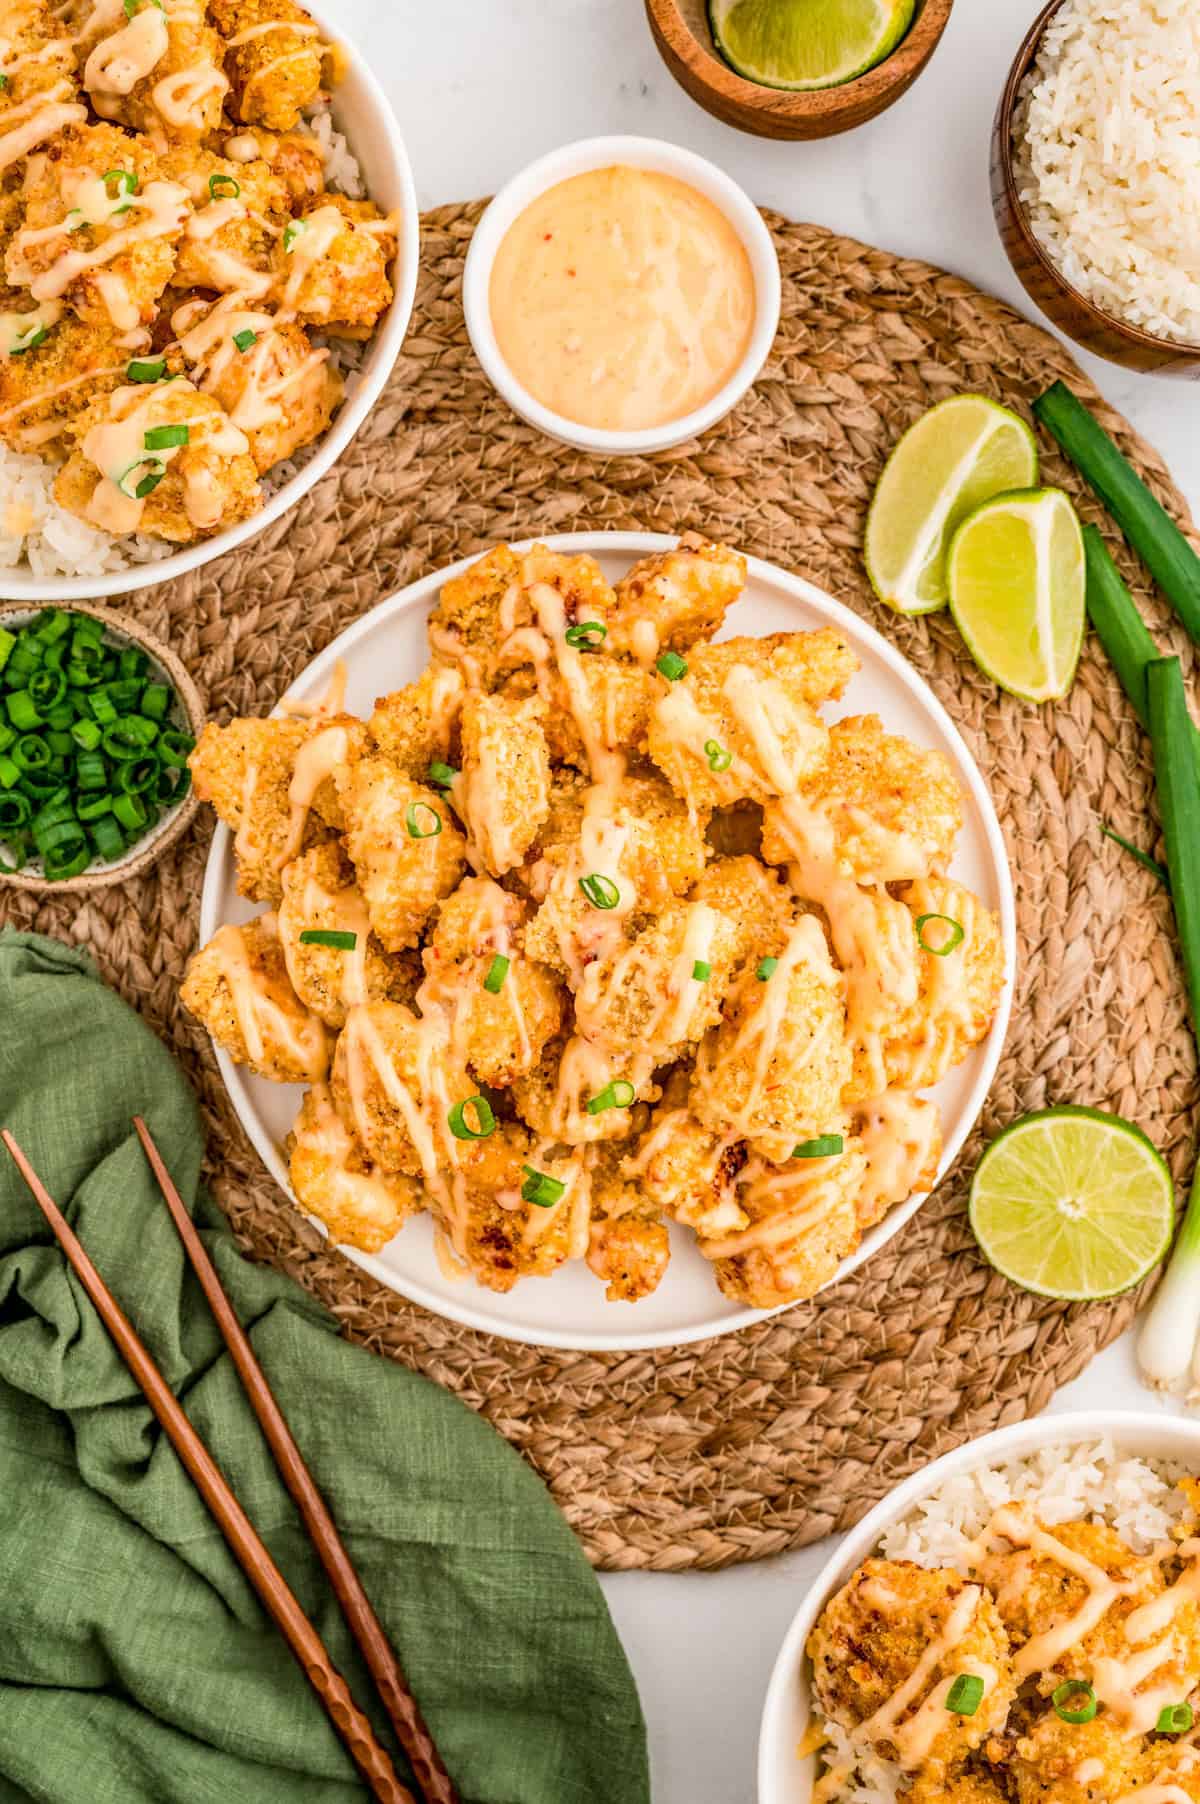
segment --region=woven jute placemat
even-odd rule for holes
[[[199,895],[211,824],[205,819],[152,874],[74,905],[0,892],[3,917],[90,946],[107,975],[182,1056],[204,1100],[212,1184],[249,1254],[278,1263],[334,1308],[351,1338],[424,1372],[485,1414],[543,1473],[594,1561],[605,1567],[708,1568],[792,1549],[851,1523],[900,1478],[963,1439],[1038,1411],[1132,1320],[1137,1298],[1072,1308],[1019,1293],[979,1260],[964,1215],[966,1185],[984,1139],[1022,1112],[1061,1100],[1114,1108],[1144,1125],[1184,1179],[1197,1076],[1168,906],[1154,879],[1098,833],[1101,819],[1146,846],[1156,837],[1147,747],[1100,650],[1090,646],[1068,702],[1036,710],[1003,695],[974,669],[946,616],[903,622],[874,604],[859,560],[864,511],[884,457],[903,429],[931,404],[961,390],[983,391],[1022,409],[1056,377],[1066,377],[1096,410],[1172,513],[1186,523],[1186,508],[1159,459],[1100,398],[1057,341],[961,279],[812,227],[771,218],[784,271],[783,324],[766,373],[734,415],[701,441],[651,459],[594,460],[553,445],[516,421],[487,385],[468,347],[460,301],[463,258],[480,205],[426,214],[418,308],[393,382],[349,453],[301,507],[237,554],[127,604],[178,649],[218,717],[266,711],[311,657],[354,618],[406,582],[500,538],[578,529],[701,530],[811,578],[878,625],[916,665],[959,724],[990,782],[1015,870],[1021,942],[1017,1000],[1005,1055],[979,1129],[938,1194],[866,1268],[810,1303],[739,1334],[671,1352],[588,1356],[518,1347],[438,1319],[385,1290],[329,1248],[272,1184],[233,1117],[206,1040],[178,1007],[178,982],[196,939]],[[1122,567],[1161,642],[1193,661],[1189,645],[1122,549]],[[1096,514],[1067,467],[1046,448],[1045,473]]]

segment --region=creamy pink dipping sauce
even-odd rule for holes
[[[601,430],[635,431],[668,424],[703,406],[732,378],[746,354],[755,321],[755,282],[746,248],[728,218],[699,191],[674,177],[648,170],[619,166],[590,171],[556,184],[534,200],[510,226],[497,251],[490,280],[489,305],[499,349],[513,375],[535,400],[567,420]]]

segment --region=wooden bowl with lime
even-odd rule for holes
[[[954,0],[645,0],[647,16],[658,48],[675,79],[708,112],[743,131],[776,139],[818,139],[853,129],[884,111],[906,92],[933,56],[949,19]]]

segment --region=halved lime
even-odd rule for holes
[[[752,82],[771,87],[796,90],[824,89],[845,83],[882,61],[903,38],[912,20],[916,0],[709,0],[709,18],[716,46],[736,72]]]
[[[970,1223],[985,1258],[1004,1276],[1033,1293],[1064,1300],[1096,1299],[1118,1294],[1137,1284],[1166,1253],[1174,1228],[1174,1185],[1164,1161],[1141,1130],[1119,1117],[1088,1108],[1061,1106],[1027,1116],[1002,1133],[986,1150],[973,1177],[970,1200]]]
[[[1058,489],[1043,489],[1010,494],[985,503],[964,521],[952,540],[947,565],[951,612],[978,666],[1005,689],[1028,701],[1041,702],[1066,695],[1074,680],[1085,629],[1086,566],[1081,526],[1070,499]]]
[[[942,607],[947,602],[946,555],[951,538],[964,519],[985,501],[1005,492],[1033,487],[1039,476],[1038,450],[1033,433],[1021,418],[982,395],[965,394],[940,403],[919,419],[897,444],[878,483],[868,517],[864,549],[868,575],[880,599],[899,612],[912,616]]]

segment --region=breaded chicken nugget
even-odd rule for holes
[[[17,451],[70,453],[75,426],[94,400],[111,393],[125,382],[131,353],[111,327],[86,324],[67,312],[63,301],[46,301],[5,320],[12,333],[7,343],[0,341],[0,440]]]
[[[489,690],[495,687],[502,673],[501,648],[514,628],[519,600],[520,560],[508,544],[496,546],[443,586],[428,623],[429,640],[434,661],[458,669],[468,687]]]
[[[694,806],[719,807],[743,800],[762,801],[792,793],[826,762],[829,734],[809,698],[835,680],[847,680],[857,663],[837,636],[825,632],[728,641],[696,648],[688,661],[688,675],[675,682],[659,681],[660,696],[651,715],[648,737],[650,754],[676,789]],[[815,674],[835,659],[836,646],[844,653],[845,673],[826,679]],[[809,649],[806,640],[821,641]]]
[[[334,1102],[342,1121],[360,1141],[368,1158],[386,1171],[402,1171],[423,1179],[432,1199],[446,1169],[455,1162],[457,1147],[448,1127],[448,1114],[455,1104],[471,1097],[475,1092],[441,1015],[422,1018],[400,1003],[378,1002],[352,1008],[336,1044],[331,1083]]]
[[[868,1164],[857,1198],[858,1220],[864,1230],[882,1219],[893,1206],[905,1201],[915,1193],[929,1191],[935,1182],[942,1149],[941,1111],[934,1101],[894,1089],[862,1105],[855,1115],[852,1130]]]
[[[447,1239],[476,1281],[495,1292],[508,1292],[523,1277],[548,1277],[569,1258],[582,1256],[587,1250],[588,1180],[581,1157],[549,1156],[520,1123],[502,1122],[489,1137],[467,1144],[461,1149],[456,1184],[446,1188],[443,1203],[433,1205]],[[548,1180],[549,1189],[557,1191],[557,1199],[542,1206],[523,1194],[533,1174]]]
[[[647,756],[649,724],[661,685],[637,665],[597,654],[578,653],[564,660],[564,669],[546,663],[539,668],[539,690],[546,704],[546,731],[552,759],[601,777],[607,760],[614,756],[643,757]]]
[[[387,950],[396,952],[418,944],[423,928],[437,902],[454,891],[466,867],[467,842],[455,823],[443,796],[414,782],[387,759],[371,755],[352,766],[340,766],[334,776],[345,819],[347,850],[356,870],[374,930]]]
[[[208,0],[212,20],[225,43],[225,71],[232,88],[230,105],[235,117],[247,124],[261,124],[275,131],[289,131],[297,125],[302,110],[315,101],[321,88],[323,49],[318,28],[294,0]]]
[[[163,174],[187,189],[194,211],[186,224],[172,281],[173,288],[211,290],[221,294],[239,294],[243,305],[264,297],[270,285],[274,244],[291,217],[291,201],[285,184],[265,160],[235,161],[198,146],[176,147],[161,157]]]
[[[696,1063],[691,1106],[700,1121],[714,1130],[749,1141],[752,1149],[771,1161],[787,1161],[796,1145],[828,1133],[841,1133],[845,1121],[841,1094],[850,1074],[850,1052],[845,1033],[844,982],[831,961],[824,933],[814,916],[802,916],[792,928],[776,964],[764,981],[748,971],[727,1006],[725,1020],[703,1042]]]
[[[273,282],[268,294],[284,312],[297,316],[302,324],[345,337],[366,339],[394,297],[388,273],[388,233],[391,229],[372,203],[347,201],[345,197],[326,193],[286,226],[276,244],[273,260]]]
[[[320,1081],[328,1068],[328,1043],[324,1025],[296,996],[289,979],[273,916],[265,915],[243,926],[226,925],[191,959],[180,992],[183,1005],[204,1024],[215,1041],[237,1062],[264,1078],[283,1083]]]
[[[616,609],[610,621],[607,649],[632,656],[648,670],[665,649],[681,653],[700,641],[712,638],[722,625],[726,609],[735,602],[746,584],[746,560],[741,554],[692,532],[682,536],[676,549],[640,559],[616,585]]]
[[[539,698],[514,699],[504,694],[472,694],[467,695],[461,710],[461,774],[453,789],[454,804],[465,823],[472,850],[485,870],[499,877],[521,864],[550,808],[550,759],[543,724],[544,710]]]
[[[749,1219],[748,1227],[714,1240],[701,1240],[700,1249],[713,1263],[717,1282],[725,1296],[754,1308],[771,1309],[814,1295],[834,1274],[842,1259],[855,1249],[861,1236],[855,1201],[867,1168],[862,1150],[849,1140],[835,1157],[794,1160],[778,1166],[754,1159],[739,1174],[736,1201]]]
[[[440,906],[423,956],[431,993],[443,998],[454,1016],[454,1036],[471,1072],[480,1081],[503,1089],[537,1065],[548,1042],[560,1031],[566,992],[551,971],[523,955],[523,926],[529,906],[487,877],[466,878]]]
[[[669,1233],[659,1210],[642,1195],[637,1186],[621,1176],[622,1161],[619,1147],[601,1145],[590,1150],[592,1217],[587,1261],[589,1268],[606,1286],[607,1301],[634,1302],[654,1291],[665,1274],[670,1256]]]
[[[153,5],[148,3],[117,9],[96,5],[91,16],[93,24],[84,28],[78,47],[83,85],[98,116],[161,140],[193,143],[219,129],[229,83],[221,67],[224,49],[220,36],[206,23],[203,8],[186,5]]]
[[[578,1034],[550,1042],[536,1068],[513,1084],[512,1093],[520,1117],[544,1140],[578,1147],[597,1141],[627,1138],[637,1127],[640,1112],[634,1108],[634,1103],[657,1101],[659,1094],[646,1060],[613,1057]]]
[[[461,673],[456,667],[430,664],[417,681],[378,699],[368,727],[381,752],[415,781],[429,782],[431,765],[436,762],[456,768],[458,756],[458,722],[467,688]]]
[[[349,1008],[369,1001],[404,1000],[412,993],[411,974],[387,954],[371,930],[366,905],[356,884],[354,869],[337,840],[317,845],[284,866],[281,876],[283,894],[278,911],[278,932],[291,982],[299,998],[333,1030],[342,1028]],[[302,934],[316,930],[353,935],[354,946],[346,949],[302,942]]]
[[[840,874],[864,883],[889,883],[925,877],[948,868],[962,823],[962,791],[952,768],[941,751],[919,748],[903,737],[887,734],[877,716],[856,716],[836,723],[830,731],[828,760],[801,783],[800,796],[832,832],[832,854]]]
[[[905,886],[899,896],[913,919],[919,946],[920,984],[917,1002],[887,1040],[885,1058],[889,1086],[916,1090],[936,1083],[987,1035],[996,1013],[1004,981],[1004,950],[997,916],[967,889],[945,878],[929,878]]]
[[[324,1223],[335,1242],[376,1253],[391,1241],[407,1220],[427,1207],[420,1181],[406,1173],[382,1171],[373,1166],[334,1108],[331,1093],[325,1084],[317,1084],[306,1095],[288,1144],[290,1184],[301,1207]]]
[[[710,863],[691,891],[692,898],[716,907],[734,927],[736,938],[734,961],[740,968],[748,964],[756,968],[764,958],[777,957],[795,921],[795,898],[776,872],[767,868],[751,855],[717,858]]]
[[[652,1111],[648,1126],[635,1148],[624,1157],[619,1170],[625,1182],[636,1187],[649,1203],[704,1238],[722,1237],[746,1227],[749,1219],[738,1200],[736,1181],[749,1156],[745,1145],[701,1125],[688,1109],[688,1074],[681,1069],[682,1082],[668,1081],[661,1104]]]
[[[598,959],[586,967],[576,994],[575,1013],[577,1030],[605,1047],[610,1054],[631,1060],[640,1053],[659,1066],[673,1062],[718,1022],[733,976],[738,938],[734,924],[704,901],[675,901],[667,905],[629,944]]]

